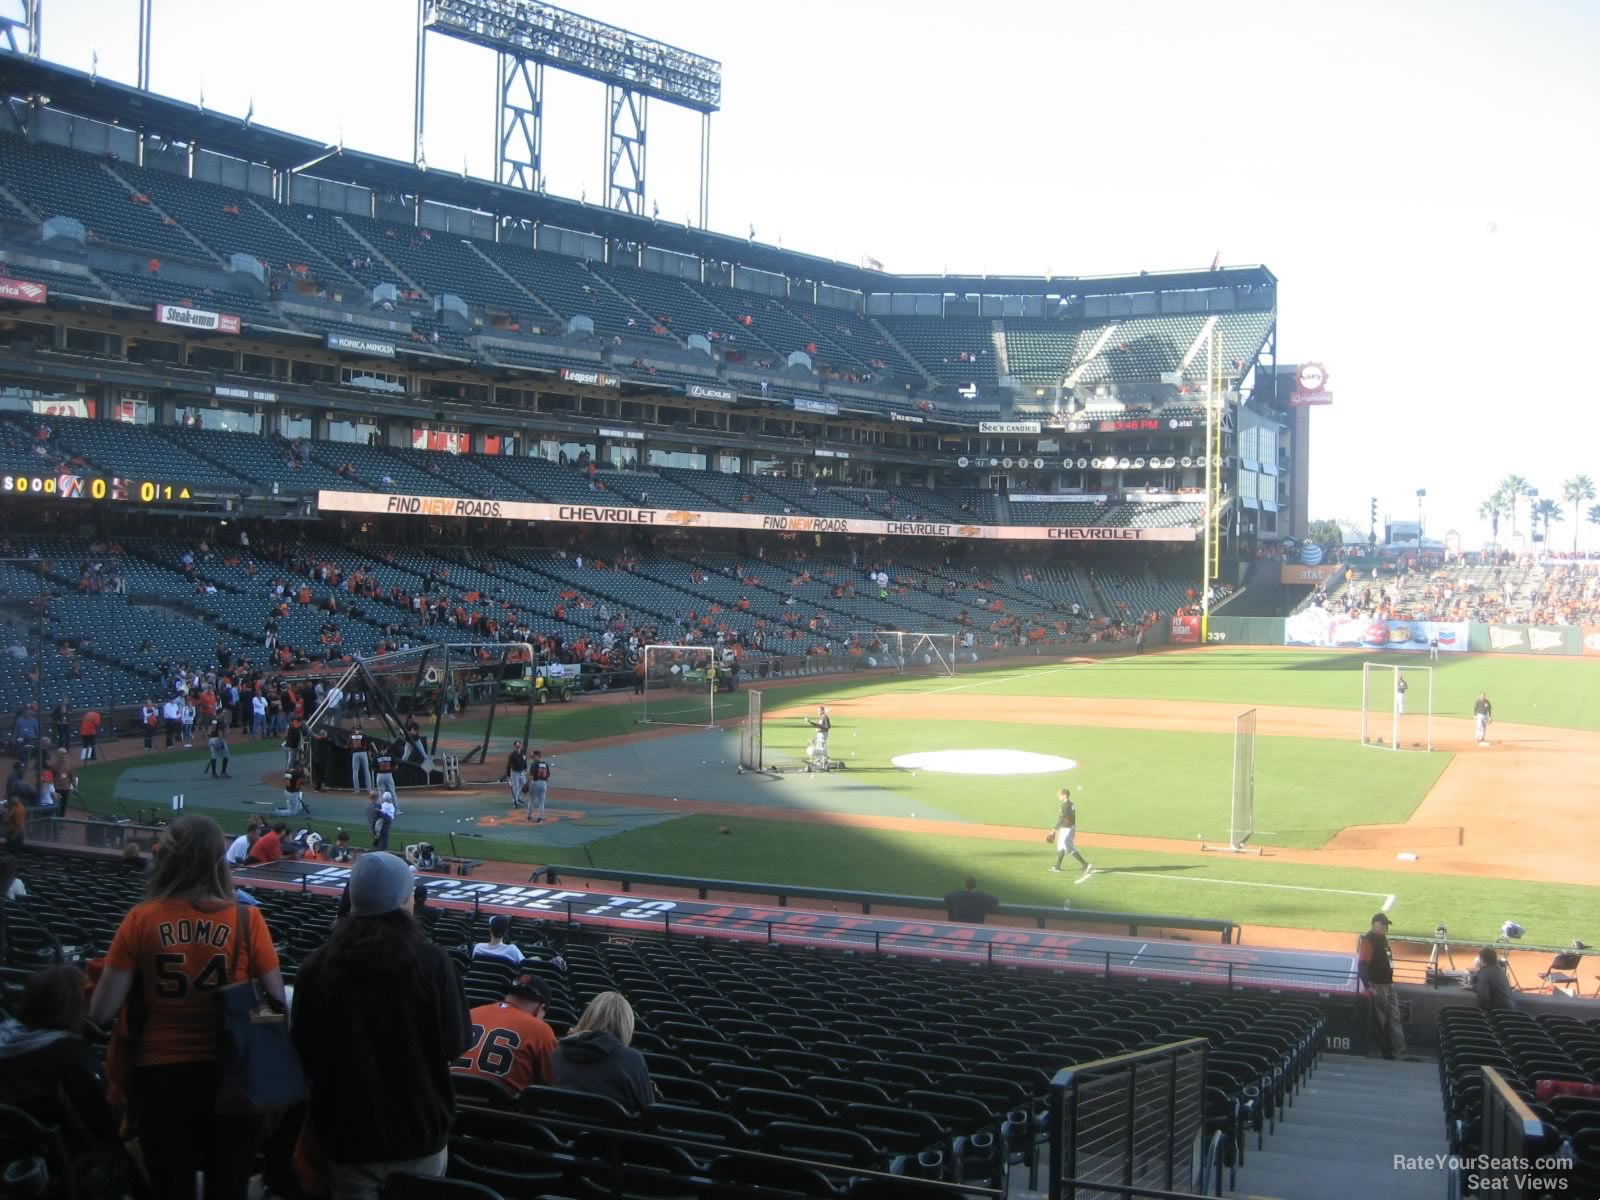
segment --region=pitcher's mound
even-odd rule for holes
[[[894,765],[903,769],[970,775],[1032,775],[1069,771],[1077,766],[1074,760],[1052,755],[1005,749],[974,749],[921,752],[896,756],[891,760]]]

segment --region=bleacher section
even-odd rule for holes
[[[620,1185],[628,1196],[912,1196],[854,1178],[866,1169],[978,1186],[1002,1186],[1013,1167],[1029,1174],[1052,1135],[1044,1101],[1052,1074],[1063,1066],[1196,1037],[1209,1042],[1212,1060],[1202,1121],[1221,1146],[1219,1161],[1237,1168],[1279,1118],[1317,1066],[1324,1017],[1311,1005],[1265,993],[963,967],[896,957],[789,951],[715,939],[595,938],[571,927],[515,915],[507,934],[552,992],[546,1018],[563,1035],[595,994],[616,990],[628,998],[637,1018],[632,1045],[643,1054],[660,1102],[634,1115],[578,1093],[535,1087],[515,1107],[476,1088],[464,1092],[451,1138],[449,1174],[463,1180],[494,1183],[505,1196],[611,1195],[613,1165],[571,1126],[643,1131],[666,1141],[625,1150]],[[64,943],[87,959],[104,953],[125,911],[143,898],[144,878],[109,862],[33,855],[27,869],[28,896],[10,905],[10,950],[0,1008],[15,1004],[19,960]],[[339,905],[335,896],[258,886],[253,889],[274,939],[286,984],[329,934]],[[466,947],[486,936],[489,914],[433,904],[427,934],[457,959],[468,1004],[493,1003],[504,995],[514,968],[470,957]],[[739,1161],[739,1152],[757,1150],[792,1161]],[[435,879],[429,891],[448,892],[448,879]]]
[[[902,346],[943,383],[960,387],[972,383],[982,386],[997,383],[997,372],[992,335],[993,321],[987,318],[947,317],[937,321],[910,317],[881,317],[880,322]]]
[[[301,664],[376,652],[385,638],[479,640],[469,622],[480,617],[558,641],[557,654],[621,621],[624,631],[653,628],[670,641],[740,635],[741,652],[752,656],[847,652],[847,632],[879,628],[975,634],[978,652],[988,654],[997,623],[1071,641],[1089,640],[1100,627],[1090,620],[1177,608],[1185,586],[1179,575],[1066,566],[951,563],[911,543],[850,558],[811,552],[780,562],[730,550],[650,550],[611,543],[604,537],[568,538],[569,549],[498,546],[493,551],[300,540],[292,550],[208,546],[174,537],[131,537],[112,545],[75,538],[37,536],[11,547],[41,564],[0,564],[0,616],[11,644],[27,649],[41,586],[48,596],[45,630],[44,694],[82,708],[137,704],[156,688],[161,664],[209,667],[219,642],[259,662],[275,584],[286,588],[287,613],[278,619],[278,641]],[[570,484],[579,500],[594,496],[576,473],[524,458],[529,481],[553,493]],[[0,674],[0,711],[32,700],[32,683],[21,669]],[[447,629],[427,626],[413,609],[413,597],[426,594],[464,618]],[[599,478],[638,492],[677,485],[650,474],[605,472]],[[408,460],[433,455],[369,452],[362,468],[420,473]],[[191,446],[211,445],[243,435],[182,431]],[[377,584],[375,595],[354,594],[345,583],[356,575]],[[868,578],[880,566],[892,577],[886,597]],[[467,460],[437,455],[448,469],[483,469]],[[194,557],[192,574],[180,562],[186,552]],[[337,639],[325,640],[323,626],[335,626]]]
[[[29,209],[25,214],[43,221],[58,216],[74,217],[83,223],[87,241],[157,256],[170,255],[189,260],[204,260],[206,253],[175,224],[168,225],[149,203],[138,203],[131,192],[93,157],[43,143],[32,143],[7,135],[0,135],[0,179],[11,194]]]
[[[404,222],[275,203],[235,188],[9,136],[0,137],[0,178],[12,197],[9,225],[26,231],[57,214],[83,221],[90,246],[130,251],[157,270],[135,270],[128,260],[95,266],[98,279],[130,303],[168,302],[235,313],[269,326],[315,333],[341,329],[370,332],[328,316],[279,314],[275,300],[304,292],[329,302],[363,306],[373,286],[394,283],[402,294],[395,318],[413,317],[410,330],[393,336],[439,353],[477,357],[459,332],[431,321],[433,297],[448,293],[463,297],[484,327],[507,319],[524,331],[560,336],[573,316],[591,316],[597,337],[584,343],[593,353],[621,338],[625,357],[629,340],[680,345],[691,335],[706,335],[730,367],[781,372],[790,353],[809,348],[821,379],[920,392],[928,375],[945,388],[997,384],[996,335],[1006,340],[1011,375],[1023,384],[1056,384],[1077,367],[1083,384],[1153,380],[1178,366],[1207,318],[1197,313],[1118,320],[1098,355],[1088,356],[1111,324],[1103,319],[865,316],[859,312],[658,274],[619,263],[586,262],[521,246],[474,240]],[[1272,312],[1220,313],[1224,357],[1230,376],[1238,379],[1253,363],[1271,327]],[[271,299],[228,286],[223,267],[235,252],[259,259],[272,279]],[[101,294],[92,278],[18,266],[14,274],[48,283],[63,294]],[[961,405],[944,395],[940,411],[984,415],[1002,411],[987,396]],[[815,394],[820,378],[802,370],[779,382],[784,391]],[[210,271],[212,284],[168,280],[160,272],[180,268]],[[888,391],[855,402],[874,409],[904,403],[905,398]],[[495,351],[501,361],[539,366],[513,350]],[[1191,383],[1204,375],[1203,353],[1187,367]],[[698,377],[666,374],[658,367],[654,378],[664,384]]]

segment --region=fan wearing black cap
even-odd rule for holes
[[[1377,1041],[1385,1059],[1404,1058],[1406,1047],[1397,997],[1394,991],[1392,951],[1387,939],[1390,920],[1384,912],[1373,914],[1369,930],[1358,939],[1358,974],[1364,990],[1372,999]]]
[[[332,1193],[339,1200],[375,1197],[389,1174],[405,1172],[438,1177],[445,1173],[447,1139],[455,1108],[450,1069],[471,1043],[469,1011],[455,966],[443,949],[430,941],[412,917],[415,882],[410,866],[394,855],[375,851],[361,856],[353,867],[347,892],[351,913],[336,923],[327,942],[304,961],[296,980],[292,1034],[310,1085],[309,1118],[328,1166]]]
[[[524,973],[514,978],[502,1002],[477,1006],[470,1013],[472,1043],[466,1053],[452,1063],[452,1074],[491,1080],[503,1088],[511,1098],[520,1095],[529,1085],[550,1083],[550,1057],[557,1044],[554,1032],[544,1018],[551,995],[546,982],[535,974]]]

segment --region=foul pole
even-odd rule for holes
[[[1203,560],[1200,584],[1201,606],[1201,644],[1209,644],[1209,620],[1211,604],[1211,583],[1219,575],[1222,462],[1221,456],[1222,428],[1220,406],[1224,401],[1225,392],[1222,376],[1220,334],[1214,326],[1207,344],[1206,414],[1204,451],[1205,471],[1204,479],[1205,503],[1203,518]]]

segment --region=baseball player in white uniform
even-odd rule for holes
[[[1076,811],[1068,788],[1061,788],[1058,794],[1060,805],[1056,824],[1051,834],[1057,853],[1055,864],[1048,869],[1052,872],[1060,873],[1065,856],[1071,855],[1082,867],[1084,876],[1089,875],[1093,869],[1091,865],[1075,848]]]

